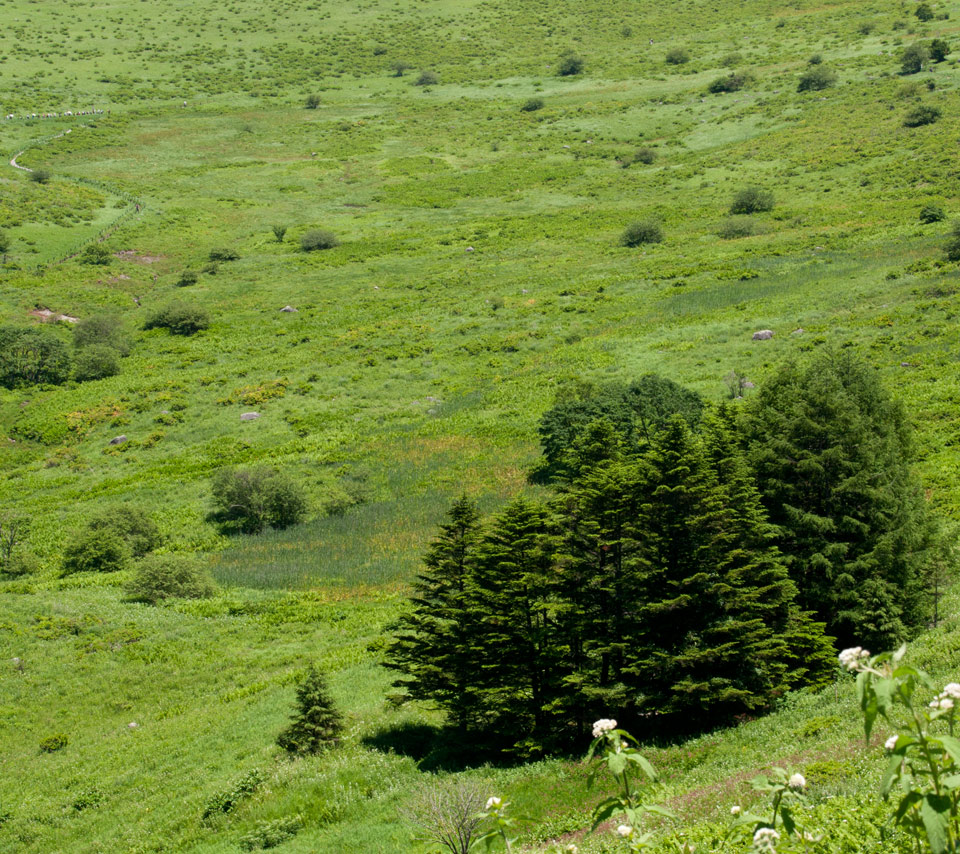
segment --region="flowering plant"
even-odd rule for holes
[[[617,728],[617,721],[610,719],[601,719],[594,724],[593,731],[594,738],[587,755],[588,760],[597,759],[588,779],[588,788],[592,786],[599,775],[605,770],[612,774],[618,785],[617,793],[605,799],[594,808],[592,830],[596,830],[601,824],[616,815],[623,815],[625,820],[616,827],[614,833],[629,845],[630,851],[639,852],[650,843],[652,833],[640,831],[644,815],[655,814],[666,817],[673,817],[673,813],[665,807],[645,802],[636,785],[643,776],[651,783],[656,782],[657,776],[653,767],[634,745],[638,743],[628,732]]]
[[[510,834],[514,832],[520,819],[506,814],[509,803],[496,796],[492,796],[486,801],[485,810],[476,817],[487,822],[489,828],[475,839],[471,846],[485,845],[488,850],[497,839],[503,841],[506,852],[512,852],[517,837],[511,838]]]
[[[884,742],[889,758],[881,783],[881,793],[886,800],[897,790],[900,798],[892,820],[914,836],[919,850],[925,841],[933,853],[954,852],[960,844],[960,741],[954,736],[957,703],[960,699],[960,684],[950,683],[927,704],[918,699],[919,689],[937,690],[926,673],[903,663],[907,646],[902,646],[898,651],[871,657],[868,651],[856,647],[840,653],[840,664],[856,674],[857,695],[864,717],[865,735],[868,740],[878,717],[882,718],[896,731]]]

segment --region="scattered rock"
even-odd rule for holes
[[[135,721],[131,721],[128,725],[128,729],[133,730],[138,728],[139,724]]]
[[[802,328],[798,328],[792,332],[791,335],[798,335],[803,334],[805,330]]]
[[[167,410],[161,410],[160,413],[162,415],[169,415],[171,411]]]
[[[468,246],[465,251],[470,252],[471,252],[475,251],[473,246]]]
[[[240,415],[240,420],[245,422],[246,421],[252,421],[257,419],[260,417],[260,413],[256,412],[247,412]]]
[[[755,384],[751,381],[748,380],[743,382],[742,387],[745,389],[751,389],[755,388]]]
[[[14,657],[11,661],[14,669],[22,673],[24,668],[23,662],[20,657]]]
[[[299,311],[288,304],[279,311],[287,313],[296,313]]]
[[[121,435],[116,437],[115,437],[109,441],[109,445],[119,445],[127,441],[126,435]]]
[[[770,340],[774,335],[774,331],[767,329],[765,330],[761,330],[754,332],[752,336],[752,340]]]
[[[907,368],[916,367],[916,364],[907,362],[901,362],[899,366]]]

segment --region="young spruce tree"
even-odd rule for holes
[[[448,713],[450,721],[463,732],[479,726],[478,670],[483,651],[479,646],[478,626],[471,602],[471,586],[475,567],[480,517],[476,505],[464,496],[454,503],[424,559],[424,568],[414,581],[408,610],[388,629],[395,634],[386,651],[385,666],[403,674],[393,683],[414,699],[432,701]]]
[[[336,744],[343,727],[342,718],[329,696],[326,681],[321,671],[311,664],[296,691],[296,706],[289,725],[277,738],[278,746],[291,753],[306,754],[315,753],[326,747]]]

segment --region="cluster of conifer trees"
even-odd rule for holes
[[[554,487],[549,500],[517,499],[485,522],[466,496],[455,503],[426,556],[407,610],[394,627],[385,658],[410,698],[434,701],[461,731],[494,735],[527,755],[583,737],[591,720],[611,714],[648,732],[673,733],[707,728],[763,711],[791,688],[821,684],[835,672],[834,639],[883,648],[924,623],[930,606],[925,570],[936,529],[910,468],[909,430],[901,408],[890,400],[872,370],[842,350],[783,367],[751,400],[707,408],[696,394],[654,375],[630,384],[583,389],[558,402],[540,421],[544,458],[535,476]]]

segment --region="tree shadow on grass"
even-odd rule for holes
[[[403,721],[385,727],[365,737],[362,742],[365,747],[383,752],[390,752],[413,759],[424,772],[457,772],[484,765],[493,765],[504,767],[519,764],[518,758],[505,755],[497,746],[483,741],[472,735],[466,737],[457,730],[416,721]]]

